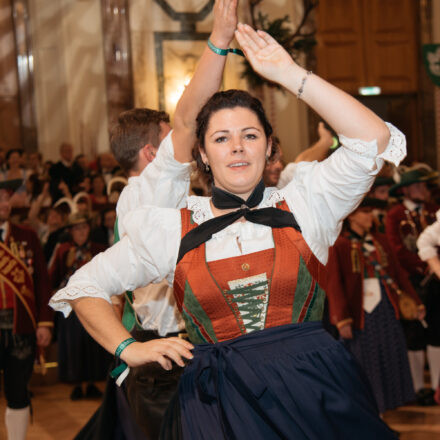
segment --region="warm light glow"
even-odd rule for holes
[[[191,80],[192,75],[188,74],[183,78],[176,77],[169,79],[168,84],[169,90],[171,90],[166,97],[167,105],[167,109],[173,112],[180,98],[184,91],[186,86],[188,85]]]
[[[164,105],[165,109],[172,117],[174,113],[176,105],[185,89],[189,83],[194,73],[199,59],[206,45],[206,41],[196,41],[188,40],[176,41],[164,41],[163,46],[163,79]]]

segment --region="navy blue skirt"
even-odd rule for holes
[[[386,291],[382,286],[382,299],[375,309],[370,313],[364,313],[364,330],[355,330],[353,339],[345,341],[348,348],[361,365],[371,384],[380,412],[396,408],[414,400],[415,396],[410,370],[404,334],[400,323],[396,318],[394,309],[388,298]]]
[[[376,439],[395,439],[395,436],[379,417],[377,407],[367,379],[342,343],[332,338],[322,327],[320,321],[310,323],[294,324],[257,331],[235,339],[215,344],[202,344],[194,347],[194,358],[185,369],[179,384],[177,403],[165,423],[173,424],[177,419],[179,425],[168,438],[181,438],[185,440],[280,439],[307,440]]]

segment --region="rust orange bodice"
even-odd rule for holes
[[[275,248],[240,256],[210,262],[206,261],[205,244],[188,252],[177,265],[175,273],[174,292],[177,303],[185,321],[187,331],[193,343],[217,342],[231,339],[256,330],[292,323],[321,320],[324,306],[325,268],[312,253],[300,232],[292,228],[272,228]],[[182,208],[182,237],[198,225],[192,221],[191,211]],[[286,202],[279,202],[278,208],[288,210]]]

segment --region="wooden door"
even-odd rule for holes
[[[321,0],[317,12],[317,38],[318,42],[317,49],[317,74],[335,85],[352,94],[357,93],[359,85],[366,82],[366,71],[363,52],[362,7],[361,0]]]
[[[380,86],[383,94],[407,93],[416,92],[418,88],[418,79],[417,70],[418,60],[417,13],[416,2],[412,0],[362,0],[362,6],[363,12],[365,56],[365,68],[367,85]]]
[[[417,2],[413,0],[321,0],[317,12],[317,73],[332,83],[350,93],[358,95],[358,88],[366,86],[380,86],[383,94],[396,94],[417,92],[418,86],[417,67],[418,63]]]

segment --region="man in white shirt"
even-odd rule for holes
[[[123,220],[126,214],[142,205],[152,205],[166,207],[179,207],[184,205],[189,189],[191,168],[190,155],[180,157],[183,162],[176,161],[168,113],[145,108],[136,108],[121,113],[116,124],[111,131],[111,149],[116,159],[129,177],[128,184],[121,193],[116,207],[115,242],[125,235]],[[131,439],[158,438],[163,414],[176,388],[180,375],[180,368],[174,368],[170,373],[151,364],[145,367],[131,369],[123,385],[124,392],[116,387],[112,378],[107,385],[103,404],[88,423],[78,435],[77,439],[88,438],[92,430],[100,437],[112,436],[118,425],[125,437]],[[119,296],[122,301],[123,312],[123,324],[137,340],[144,341],[161,337],[176,336],[184,327],[175,303],[172,289],[164,282],[153,284]],[[118,302],[114,300],[114,305],[118,307]]]
[[[121,114],[111,132],[111,148],[114,155],[129,177],[128,184],[121,193],[117,206],[118,219],[115,229],[118,239],[125,235],[122,219],[126,214],[144,204],[154,204],[158,206],[173,207],[182,206],[185,202],[189,189],[191,166],[190,162],[182,163],[175,159],[168,113],[144,108],[135,108]],[[126,410],[125,417],[120,410],[118,414],[124,433],[131,438],[141,438],[140,427],[147,438],[158,438],[163,414],[177,386],[181,369],[176,367],[170,373],[152,364],[143,367],[131,369],[124,385],[125,397],[117,390],[118,410],[122,405]],[[138,289],[134,292],[126,292],[123,319],[124,325],[137,340],[145,341],[159,337],[168,337],[175,336],[185,327],[175,304],[172,288],[164,281]],[[103,408],[107,407],[111,402],[107,401]]]

